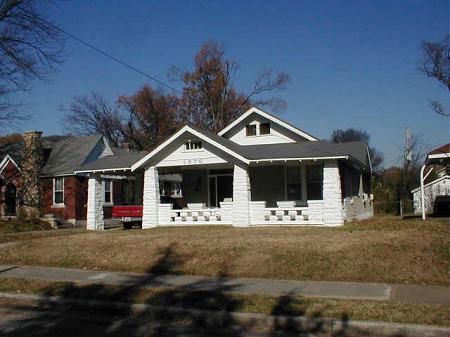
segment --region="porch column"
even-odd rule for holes
[[[144,173],[143,201],[143,213],[142,228],[150,228],[158,226],[158,206],[160,202],[159,184],[158,169],[153,166],[146,169]]]
[[[324,225],[333,226],[341,225],[344,223],[343,212],[340,175],[337,161],[325,161],[323,169],[323,219]]]
[[[248,167],[242,167],[234,164],[233,179],[233,214],[232,218],[233,222],[233,226],[241,227],[250,226],[250,209],[251,191],[249,175],[248,171]]]
[[[101,178],[97,176],[93,176],[88,178],[88,189],[87,212],[87,230],[104,230],[103,200],[103,188]]]

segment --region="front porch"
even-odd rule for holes
[[[319,225],[334,226],[344,224],[338,163],[336,160],[312,161],[288,161],[242,165],[226,163],[214,164],[193,164],[178,166],[151,166],[142,171],[131,173],[144,177],[142,197],[135,200],[143,200],[142,228],[150,228],[158,226],[208,225],[231,225],[240,227],[274,225]],[[102,229],[104,210],[104,185],[101,176],[92,175],[89,179],[88,198],[88,229]],[[176,191],[172,191],[166,177],[177,181]],[[108,178],[113,179],[113,173],[108,173]]]

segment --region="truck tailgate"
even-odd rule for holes
[[[141,218],[143,214],[143,206],[141,205],[128,205],[126,206],[113,206],[112,209],[112,217],[117,218],[129,217],[132,218]]]

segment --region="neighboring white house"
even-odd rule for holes
[[[424,165],[424,170],[427,165],[431,167],[430,168],[425,176],[434,171],[436,172],[436,179],[423,185],[424,195],[425,213],[433,213],[434,202],[437,196],[444,195],[450,195],[450,143],[439,147],[429,152]],[[411,191],[414,203],[414,213],[422,213],[422,201],[421,188],[419,187]]]
[[[81,168],[77,174],[89,174],[88,203],[88,229],[102,228],[101,179],[102,175],[123,177],[132,175],[138,180],[143,178],[143,216],[142,227],[147,228],[164,225],[224,224],[243,227],[267,225],[311,225],[338,226],[349,220],[367,218],[373,216],[373,203],[371,191],[371,166],[367,143],[355,142],[335,144],[320,140],[273,115],[256,108],[252,108],[217,134],[186,125],[147,155],[133,163],[124,163],[113,157],[100,159]],[[177,209],[170,203],[161,203],[160,192],[160,176],[166,177],[172,175],[181,176],[181,195],[186,205]]]

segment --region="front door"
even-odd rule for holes
[[[233,192],[233,174],[209,174],[209,207],[219,207],[221,202],[226,198],[232,198]]]
[[[6,186],[5,195],[5,215],[8,216],[12,216],[16,215],[16,188],[14,184],[10,183],[9,182]]]

